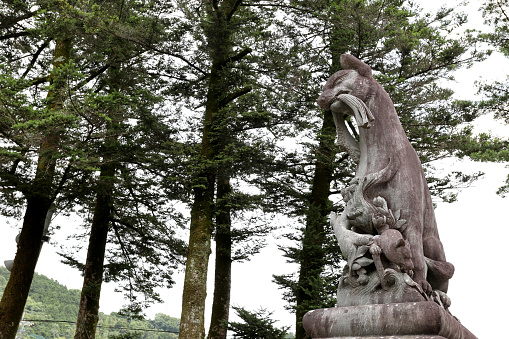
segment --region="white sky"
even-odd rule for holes
[[[509,237],[509,227],[505,214],[509,201],[499,197],[494,193],[502,183],[509,171],[503,164],[488,164],[449,160],[439,164],[446,171],[456,169],[486,172],[486,176],[458,195],[458,201],[452,204],[438,204],[436,214],[440,235],[449,261],[455,265],[456,272],[450,283],[449,294],[452,300],[451,312],[473,333],[480,339],[500,338],[507,334],[506,325],[507,312],[502,312],[509,303],[509,295],[506,291],[506,283],[509,275],[505,269],[507,259],[506,242]],[[279,320],[278,326],[294,326],[294,316],[283,309],[286,302],[281,300],[281,292],[272,281],[272,274],[290,273],[296,270],[295,266],[287,264],[275,244],[283,240],[269,240],[270,245],[250,262],[243,264],[233,264],[232,304],[252,310],[262,307],[274,312],[273,317]],[[458,98],[471,99],[476,91],[472,82],[477,79],[504,79],[509,69],[509,60],[497,54],[482,63],[456,73],[456,83],[449,84],[456,90]],[[45,244],[36,271],[60,282],[70,288],[81,289],[82,279],[78,272],[60,263],[53,247]],[[146,312],[151,319],[158,311],[176,317],[180,317],[183,273],[176,275],[178,282],[174,288],[160,291],[165,303],[151,308]],[[0,244],[0,262],[13,258],[16,250],[14,239],[21,224],[17,223],[1,227]],[[113,286],[106,284],[101,297],[101,312],[108,313],[118,310],[123,302],[120,294],[113,292]],[[488,116],[477,121],[479,130],[490,130],[502,136],[509,136],[509,127],[493,122]],[[206,317],[209,317],[213,288],[213,267],[214,259],[212,255],[209,268],[209,282]],[[64,241],[66,229],[71,229],[76,221],[61,219],[57,221],[63,228],[53,238],[59,241]],[[471,2],[467,9],[477,28],[482,23],[476,2]],[[423,7],[430,9],[437,8],[444,2],[419,0]]]

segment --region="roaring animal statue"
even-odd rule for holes
[[[333,74],[328,80],[317,102],[323,109],[332,111],[336,125],[338,137],[337,143],[348,152],[357,163],[357,168],[355,177],[343,193],[347,205],[344,212],[346,218],[341,218],[344,229],[362,234],[376,235],[379,231],[378,227],[383,224],[383,227],[397,229],[410,246],[413,265],[413,278],[428,295],[434,288],[447,293],[448,282],[454,271],[453,265],[447,262],[437,228],[431,197],[419,158],[409,141],[402,127],[391,99],[381,85],[373,78],[371,68],[366,64],[351,55],[342,55],[340,59],[343,70]],[[351,134],[345,124],[345,114],[353,117],[358,127],[358,141]]]

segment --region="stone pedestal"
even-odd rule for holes
[[[434,302],[428,301],[421,302],[413,302],[340,307],[316,310],[308,312],[303,319],[303,324],[307,334],[312,338],[320,339],[324,338],[351,339],[362,337],[362,339],[394,339],[398,338],[405,339],[478,339],[461,324],[458,320]]]

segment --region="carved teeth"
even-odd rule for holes
[[[352,95],[348,94],[339,94],[337,97],[340,101],[346,104],[352,111],[357,123],[358,127],[370,128],[370,122],[374,120],[374,116],[364,102],[358,98]]]
[[[332,97],[328,104],[329,110],[331,105],[338,101],[342,101],[341,100],[339,97],[340,95],[345,94],[349,94],[349,91],[339,91],[334,95],[336,96]]]

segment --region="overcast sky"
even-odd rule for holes
[[[448,160],[437,165],[446,172],[456,169],[475,172],[482,171],[487,174],[472,187],[462,190],[458,197],[458,201],[452,204],[439,203],[436,212],[439,231],[448,260],[456,266],[456,272],[450,283],[449,294],[452,300],[451,312],[472,332],[480,339],[500,338],[506,332],[506,306],[509,302],[506,284],[509,275],[506,269],[508,257],[506,251],[509,234],[508,222],[505,217],[509,202],[496,195],[495,191],[502,183],[509,171],[503,164],[485,164],[466,161]],[[272,274],[291,273],[297,269],[285,262],[275,244],[283,240],[271,239],[268,247],[246,264],[233,264],[232,303],[252,310],[262,307],[274,312],[274,318],[280,320],[277,326],[293,326],[295,316],[284,310],[285,303],[281,299],[281,292],[272,281]],[[486,80],[495,79],[502,80],[509,69],[509,63],[504,57],[497,54],[486,61],[471,68],[457,73],[456,82],[449,85],[456,90],[457,98],[470,99],[475,93],[474,80],[482,78]],[[70,288],[81,288],[82,280],[79,273],[59,263],[59,258],[51,245],[44,245],[36,271],[60,282]],[[161,295],[165,303],[151,308],[146,312],[151,319],[158,311],[176,317],[180,316],[183,273],[179,273],[177,286],[169,290],[162,290]],[[0,262],[13,258],[16,250],[14,239],[19,230],[20,221],[1,226],[0,245]],[[101,312],[108,313],[118,310],[123,302],[120,294],[113,292],[113,286],[106,284],[101,297]],[[479,131],[489,130],[501,136],[509,136],[509,127],[494,122],[487,116],[477,122]],[[66,233],[78,221],[70,219],[57,219],[55,223],[62,226],[53,240],[64,241]],[[481,24],[477,2],[473,2],[467,7],[474,23]],[[210,313],[213,285],[209,278],[207,318]],[[420,1],[427,8],[438,8],[441,1]],[[214,257],[211,257],[209,271],[212,279]]]

